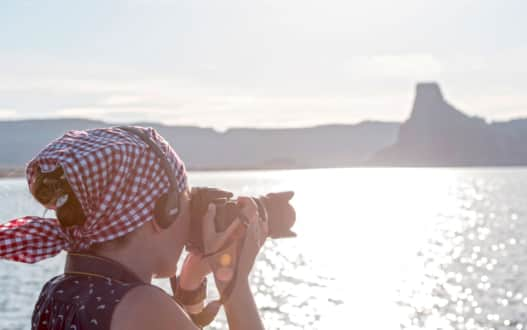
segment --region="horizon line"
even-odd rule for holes
[[[306,129],[335,126],[357,126],[370,123],[391,124],[396,124],[403,125],[410,117],[402,121],[396,121],[372,119],[367,119],[355,122],[345,123],[323,123],[314,125],[302,126],[248,126],[230,126],[223,130],[210,126],[166,124],[161,122],[149,121],[148,120],[142,121],[122,122],[108,121],[94,118],[84,117],[67,117],[31,117],[12,119],[8,119],[4,118],[0,119],[0,123],[4,123],[30,121],[78,120],[82,120],[95,122],[99,122],[116,126],[123,125],[149,124],[167,127],[211,129],[215,131],[222,132],[228,131],[232,129],[272,130],[281,130]],[[504,123],[520,120],[527,120],[527,116],[512,117],[508,119],[491,120],[481,116],[476,116],[470,115],[462,111],[457,110],[472,118],[479,118],[484,120],[487,124]]]

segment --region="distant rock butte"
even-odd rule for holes
[[[446,101],[437,83],[418,83],[416,89],[416,94],[411,113],[410,118],[401,125],[396,143],[382,150],[373,156],[370,163],[376,165],[415,166],[490,166],[513,165],[527,165],[527,155],[526,150],[520,142],[521,138],[527,138],[527,119],[508,122],[487,123],[482,118],[469,116],[456,109]]]
[[[445,102],[442,93],[438,84],[433,82],[431,83],[421,83],[417,84],[416,89],[416,94],[414,102],[413,110],[424,110],[428,112],[437,111],[438,108],[437,105],[440,105]],[[417,113],[412,112],[412,116],[415,116]]]

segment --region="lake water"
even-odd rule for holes
[[[267,329],[527,329],[527,169],[377,169],[340,169],[228,172],[194,172],[189,175],[192,186],[215,186],[231,190],[237,194],[249,195],[282,190],[295,190],[293,204],[297,210],[296,238],[267,242],[252,273],[252,288]],[[0,261],[0,329],[28,329],[33,306],[42,285],[51,277],[61,272],[65,256],[61,256],[33,265]],[[0,222],[20,215],[42,214],[42,208],[32,200],[23,179],[0,179]],[[211,329],[223,329],[225,325],[223,317],[213,323]],[[159,285],[168,289],[167,283],[158,280]]]

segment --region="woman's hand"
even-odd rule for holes
[[[256,204],[253,199],[246,197],[240,197],[237,202],[244,220],[236,218],[227,230],[221,233],[215,233],[215,205],[210,206],[203,220],[203,236],[206,256],[189,254],[184,263],[180,278],[180,287],[187,290],[196,290],[202,282],[204,276],[213,271],[216,284],[222,298],[229,329],[246,329],[263,330],[264,328],[248,283],[248,276],[254,264],[255,259],[268,234],[268,224],[259,219]],[[220,306],[218,302],[209,304],[204,310],[203,302],[197,305],[185,307],[187,312],[195,314],[201,311],[213,318]],[[196,308],[195,312],[190,310]]]
[[[198,288],[201,284],[203,280],[211,271],[210,267],[207,261],[202,255],[193,253],[189,253],[186,257],[183,263],[182,269],[180,274],[179,283],[180,287],[185,290],[192,291]]]
[[[221,293],[236,274],[236,281],[245,284],[252,268],[256,257],[267,236],[268,229],[268,225],[259,219],[257,210],[257,206],[253,199],[248,197],[240,197],[237,202],[245,219],[246,223],[237,218],[234,222],[240,223],[234,231],[232,244],[228,245],[226,248],[210,257],[209,260],[210,265],[213,270],[217,286]],[[238,268],[235,267],[238,262]]]
[[[214,222],[216,211],[215,205],[211,203],[208,207],[208,209],[202,220],[203,222],[203,239],[206,254],[219,250],[222,246],[226,244],[229,239],[234,241],[236,232],[240,236],[241,223],[237,218],[223,233],[216,233]],[[191,252],[185,258],[180,275],[180,287],[186,290],[193,290],[199,287],[205,277],[212,272],[208,258],[204,257],[201,253]]]
[[[255,259],[258,254],[261,247],[264,243],[268,233],[268,225],[260,220],[257,215],[257,208],[255,203],[252,199],[246,198],[240,198],[238,201],[242,209],[242,213],[247,217],[248,222],[243,239],[239,240],[239,244],[242,244],[239,257],[240,258],[233,290],[224,303],[224,309],[230,329],[244,329],[263,330],[264,327],[253,297],[248,281],[248,276],[254,264]],[[216,277],[216,282],[220,290],[222,284]],[[236,253],[236,248],[231,248],[231,252]]]
[[[218,288],[221,292],[233,277],[237,258],[240,258],[237,279],[246,280],[251,270],[257,255],[267,236],[268,224],[259,220],[255,203],[250,197],[240,197],[237,201],[242,213],[249,222],[245,224],[238,217],[224,232],[216,233],[214,221],[215,215],[215,204],[210,204],[208,210],[203,219],[203,234],[205,254],[215,253],[207,257],[190,252],[185,259],[180,277],[180,284],[183,289],[190,290],[196,289],[201,283],[204,277],[213,271]],[[240,257],[238,255],[238,244],[243,244]],[[225,244],[227,247],[219,251]]]
[[[248,276],[254,264],[255,259],[266,240],[269,228],[267,222],[263,222],[258,215],[257,206],[255,202],[252,198],[245,197],[241,197],[238,199],[238,203],[242,208],[241,213],[246,216],[249,222],[246,226],[245,234],[243,240],[243,247],[241,251],[239,266],[239,272],[246,277]]]

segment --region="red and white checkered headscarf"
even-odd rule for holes
[[[0,224],[0,258],[29,263],[33,263],[57,255],[61,250],[72,251],[85,249],[96,243],[110,241],[133,231],[154,218],[155,201],[164,193],[168,191],[170,184],[159,159],[141,139],[130,132],[115,127],[78,131],[70,131],[47,146],[29,162],[26,169],[27,179],[30,187],[35,180],[36,166],[46,173],[53,172],[59,165],[63,168],[66,179],[80,203],[86,218],[84,225],[62,228],[57,219],[30,216],[14,219],[4,224]],[[166,140],[151,128],[140,128],[150,136],[159,146],[172,166],[177,180],[178,191],[183,192],[187,187],[187,177],[184,164]]]

